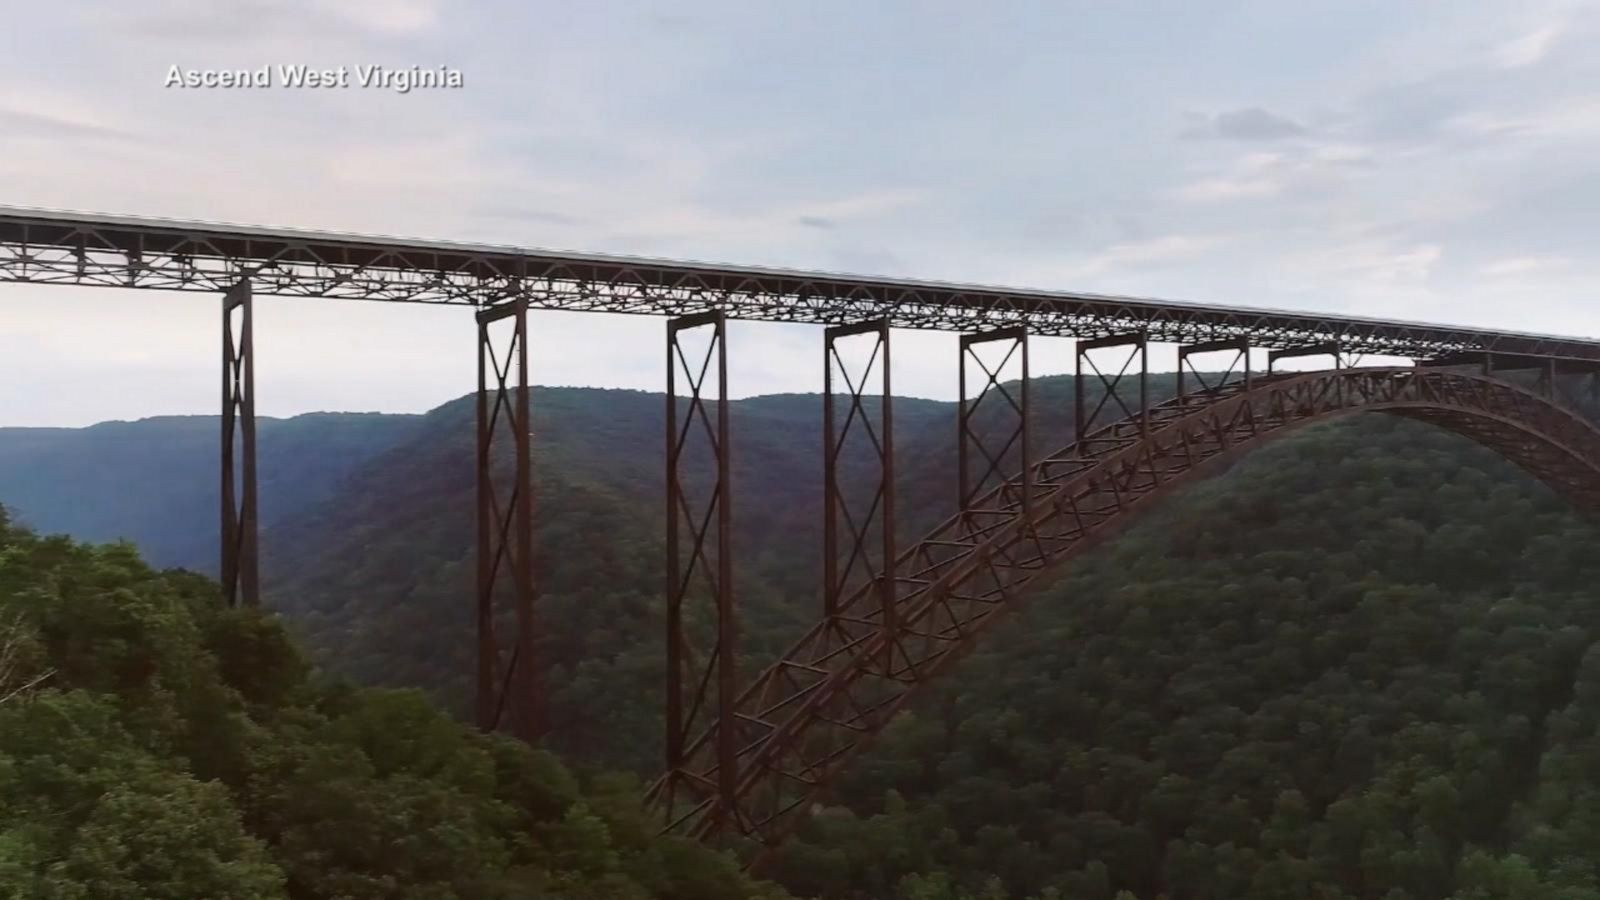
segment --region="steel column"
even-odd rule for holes
[[[483,731],[502,729],[531,742],[541,735],[544,723],[542,687],[534,653],[534,576],[531,469],[531,426],[528,358],[527,301],[518,298],[478,311],[477,474],[477,558],[476,607],[478,643],[477,720]],[[511,444],[510,466],[497,465],[496,452],[507,438]],[[512,633],[508,641],[501,636],[501,629],[508,624]]]
[[[1020,326],[960,336],[959,364],[958,451],[958,509],[968,512],[974,498],[982,494],[994,483],[1006,484],[1009,478],[1006,460],[1015,447],[1019,458],[1015,470],[1020,480],[1021,498],[1007,497],[1028,509],[1032,496],[1031,425],[1028,410],[1029,385],[1028,342],[1026,329]],[[1000,416],[1014,419],[1015,424],[986,440],[983,433],[974,426],[974,418],[990,396],[999,397]],[[1009,342],[997,365],[990,367],[978,354],[975,347],[992,342]],[[1015,395],[999,380],[1010,361],[1019,355],[1020,359],[1020,382]],[[985,378],[981,388],[969,403],[967,368],[969,357]],[[975,480],[970,473],[973,449],[981,458],[982,470]]]
[[[896,581],[893,570],[897,555],[896,540],[890,345],[888,321],[881,320],[830,327],[824,333],[824,615],[841,647],[849,648],[859,645],[862,627],[875,627],[868,617],[857,615],[846,621],[840,617],[841,602],[855,587],[859,568],[878,593],[876,628],[890,634],[895,630]],[[871,481],[864,487],[865,512],[856,516],[840,483],[840,467],[847,455],[854,461],[863,455],[868,458],[859,464],[871,466]],[[863,365],[853,367],[839,348],[841,340],[871,336],[870,350]],[[881,392],[876,425],[863,402],[876,369]],[[837,422],[836,399],[848,400],[842,426]],[[836,374],[846,389],[841,398],[836,392]],[[892,650],[887,650],[884,664],[892,667]],[[874,529],[878,545],[875,559],[872,550]]]
[[[1203,394],[1214,394],[1230,383],[1237,369],[1245,391],[1250,389],[1252,372],[1250,363],[1248,339],[1242,337],[1180,346],[1178,350],[1178,370],[1176,384],[1177,395],[1181,398],[1188,396],[1187,381],[1191,375]],[[1191,356],[1231,351],[1235,354],[1229,358],[1228,366],[1213,384],[1190,360]]]
[[[1250,392],[1224,393],[1187,406],[1175,398],[1156,407],[1150,435],[1077,448],[1074,471],[1052,482],[1050,494],[1040,496],[1032,521],[1023,521],[1016,510],[975,540],[962,516],[953,516],[910,549],[907,560],[945,559],[921,584],[902,584],[900,631],[917,655],[905,662],[919,677],[896,686],[877,673],[868,656],[818,658],[814,639],[820,623],[756,678],[739,708],[746,721],[771,721],[764,738],[745,745],[741,785],[752,808],[750,837],[770,848],[806,818],[850,760],[912,703],[917,688],[950,670],[1030,587],[1049,582],[1052,570],[1159,503],[1159,498],[1216,471],[1214,464],[1303,425],[1363,409],[1432,422],[1494,449],[1587,509],[1600,509],[1600,430],[1569,410],[1504,381],[1443,371],[1377,367],[1305,373],[1256,383]],[[984,598],[951,616],[951,602],[964,595]],[[790,671],[815,672],[815,677],[790,688]],[[854,596],[865,601],[871,587],[863,584]],[[964,545],[964,552],[945,554],[952,545]]]
[[[729,414],[725,316],[719,311],[672,318],[667,328],[666,465],[667,562],[666,567],[667,659],[668,663],[666,773],[649,798],[673,814],[681,790],[703,807],[709,802],[714,831],[736,826],[737,730],[737,622],[733,592]],[[690,773],[688,740],[714,716],[719,725],[715,738],[716,776],[710,781]],[[688,603],[709,599],[715,618],[709,637],[710,650],[696,654],[693,629],[685,614]],[[710,327],[711,336],[703,351],[685,351],[683,332]],[[715,394],[715,415],[707,409],[709,387]],[[688,393],[683,403],[678,396],[680,373]],[[708,709],[715,691],[715,710]]]
[[[221,519],[221,579],[228,605],[259,606],[259,578],[255,404],[253,361],[252,285],[247,279],[234,284],[223,296],[222,313]],[[235,467],[237,447],[239,470]]]
[[[1092,432],[1102,413],[1114,404],[1113,410],[1120,410],[1122,416],[1112,422],[1137,419],[1141,433],[1147,432],[1149,427],[1148,366],[1148,334],[1143,331],[1077,341],[1075,352],[1075,431],[1077,440],[1081,442]],[[1115,374],[1110,376],[1093,359],[1091,352],[1114,347],[1129,347],[1127,356],[1122,358]],[[1120,388],[1124,379],[1134,377],[1128,370],[1137,360],[1138,397],[1134,408],[1123,398]],[[1085,362],[1104,392],[1093,408],[1089,410],[1086,394]]]

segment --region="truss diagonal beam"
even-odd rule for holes
[[[1148,431],[1148,391],[1148,333],[1141,331],[1132,333],[1078,341],[1075,350],[1075,433],[1079,441],[1096,429],[1097,423],[1105,421],[1101,413],[1110,412],[1109,421],[1124,420],[1137,422],[1141,431]],[[1126,354],[1112,364],[1119,366],[1113,374],[1109,374],[1109,369],[1102,369],[1092,356],[1095,352],[1114,348],[1126,348]],[[1086,370],[1094,376],[1095,386],[1101,393],[1091,409],[1088,401]],[[1124,380],[1136,381],[1136,393],[1131,401],[1122,394]]]
[[[229,605],[259,606],[259,575],[257,481],[252,287],[249,280],[240,280],[222,296],[221,535],[220,573],[225,599]]]
[[[730,438],[725,315],[716,311],[671,319],[667,324],[666,467],[666,607],[667,697],[666,773],[652,786],[646,800],[671,821],[689,815],[699,816],[710,832],[742,829],[733,800],[739,739],[735,702],[737,693],[737,615],[734,601],[730,483]],[[722,767],[708,775],[689,771],[688,736],[705,727],[705,716],[730,724],[715,739],[715,755]],[[691,618],[696,604],[708,605],[713,619],[708,633]],[[685,334],[710,332],[701,351],[686,347]],[[695,653],[695,639],[709,640],[709,651]]]
[[[528,354],[528,304],[519,298],[477,312],[478,389],[476,400],[477,566],[475,601],[477,641],[476,719],[484,731],[503,730],[530,742],[540,737],[544,724],[543,687],[535,654],[535,594],[531,468],[531,412]]]
[[[890,345],[890,329],[887,320],[831,327],[824,331],[824,565],[823,582],[824,614],[845,646],[853,646],[859,629],[838,620],[839,602],[855,584],[856,562],[861,562],[868,580],[876,583],[881,628],[889,632],[895,628],[894,607],[896,584],[891,574],[896,557],[895,488]],[[859,521],[849,513],[849,493],[840,478],[841,461],[852,451],[869,457],[863,464],[871,473],[855,493],[868,498],[866,513]],[[875,380],[878,387],[876,428],[865,411],[864,397]],[[854,344],[859,349],[864,342],[869,349],[864,363],[852,364],[840,346]],[[841,398],[849,409],[842,428],[838,426],[836,409]],[[853,442],[851,425],[859,419],[862,426]],[[845,389],[842,397],[837,394],[836,376]],[[871,546],[874,535],[878,544],[875,555]]]
[[[1366,410],[1408,417],[1453,430],[1496,450],[1590,511],[1600,512],[1600,430],[1571,409],[1510,382],[1430,368],[1368,368],[1314,372],[1257,381],[1251,388],[1168,400],[1153,407],[1147,433],[1128,422],[1111,423],[1035,465],[1038,499],[1030,511],[1000,503],[1004,485],[974,499],[975,506],[1004,511],[981,529],[972,528],[968,511],[955,515],[918,544],[901,551],[894,570],[906,588],[897,595],[896,634],[873,631],[852,654],[824,653],[826,622],[818,623],[742,692],[734,719],[744,736],[736,759],[738,817],[755,858],[784,838],[806,806],[817,801],[852,755],[864,748],[912,698],[917,688],[956,664],[1001,612],[1016,605],[1035,581],[1113,531],[1162,494],[1215,470],[1207,462],[1244,450],[1285,431],[1328,418]],[[722,777],[727,764],[707,755],[726,723],[718,721],[690,743],[691,771]],[[863,585],[841,603],[840,617],[859,616],[875,604],[870,586]],[[905,652],[891,669],[871,664],[891,640]],[[704,821],[690,814],[672,825],[693,836],[706,836]]]
[[[1028,412],[1029,386],[1028,334],[1025,328],[1015,327],[962,335],[959,341],[958,470],[958,509],[973,509],[973,499],[995,485],[1006,486],[1014,473],[1023,479],[1003,500],[1027,505],[1031,499],[1031,424]],[[1012,359],[1018,360],[1017,390],[1014,395],[1002,380]],[[998,345],[1004,349],[993,367],[979,355],[979,347]],[[969,363],[975,365],[982,378],[976,394],[969,397]],[[976,477],[972,473],[975,450],[980,464]],[[985,420],[985,410],[993,409],[994,422]]]
[[[1247,338],[1234,338],[1179,346],[1176,391],[1178,398],[1186,397],[1189,393],[1188,384],[1191,379],[1197,384],[1202,394],[1213,394],[1231,385],[1240,385],[1248,392],[1252,383],[1252,372],[1250,362],[1250,346]],[[1193,356],[1217,354],[1229,353],[1227,365],[1219,374],[1214,371],[1209,375],[1196,367],[1192,360]]]

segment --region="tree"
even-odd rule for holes
[[[19,611],[0,619],[0,705],[21,698],[47,681],[53,672],[46,668],[40,668],[38,662],[39,651],[36,640]],[[0,518],[0,528],[4,527]]]

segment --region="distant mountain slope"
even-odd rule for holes
[[[648,769],[658,755],[660,704],[645,700],[659,691],[665,403],[663,395],[635,391],[538,388],[532,402],[535,443],[535,487],[541,656],[551,668],[553,716],[561,725],[561,750]],[[295,619],[325,663],[369,682],[421,685],[463,711],[472,667],[472,607],[475,549],[474,404],[469,396],[429,412],[415,432],[352,475],[337,496],[271,528],[263,536],[268,601]],[[752,653],[777,649],[768,635],[786,635],[815,614],[820,543],[821,447],[819,398],[813,395],[780,395],[735,401],[731,410],[737,593],[746,616]],[[897,398],[897,427],[920,433],[951,414],[949,403]]]
[[[418,417],[311,416],[261,423],[263,566],[268,604],[290,615],[322,663],[370,683],[422,686],[464,713],[472,667],[472,609],[475,543],[474,402],[469,395]],[[540,635],[563,749],[613,764],[649,768],[658,753],[661,644],[664,396],[641,391],[536,388],[533,399]],[[195,417],[108,424],[75,431],[12,430],[10,460],[0,448],[0,493],[37,525],[97,540],[127,534],[158,562],[214,569],[216,419]],[[736,595],[741,609],[745,665],[757,667],[813,621],[820,608],[822,449],[820,396],[791,393],[734,401],[731,412]],[[895,402],[901,540],[912,541],[955,508],[955,403],[902,398]],[[1065,444],[1071,429],[1072,378],[1052,377],[1033,381],[1034,449],[1041,454]],[[975,418],[979,430],[1008,426],[996,397]],[[858,456],[842,463],[841,478],[856,482],[871,471]],[[98,486],[75,482],[69,463],[98,473]],[[1154,379],[1153,397],[1170,394],[1170,375]],[[83,493],[105,495],[99,505],[77,505]]]
[[[1290,434],[1175,495],[1044,585],[853,765],[774,870],[793,891],[830,900],[983,898],[1435,900],[1512,896],[1540,900],[1600,899],[1595,783],[1600,783],[1599,527],[1494,453],[1421,423],[1363,415]],[[540,388],[534,398],[540,661],[546,667],[556,748],[577,767],[657,768],[661,745],[663,396],[640,392]],[[290,615],[325,666],[373,683],[419,685],[464,712],[472,668],[473,402],[467,397],[431,411],[263,533],[269,603]],[[736,574],[745,666],[755,668],[818,615],[821,447],[818,397],[789,394],[732,404]],[[901,529],[909,541],[954,505],[954,404],[896,401]],[[1047,377],[1033,384],[1038,453],[1058,448],[1071,430],[1072,379]],[[208,535],[214,510],[195,518]]]
[[[0,496],[17,520],[45,532],[63,532],[85,541],[133,540],[153,566],[181,566],[213,574],[217,567],[219,418],[185,415],[103,423],[86,428],[0,428]],[[315,413],[286,419],[258,418],[258,455],[261,522],[267,526],[335,494],[343,478],[414,429],[420,416],[365,413]]]

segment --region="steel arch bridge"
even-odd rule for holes
[[[780,842],[834,776],[926,682],[951,665],[1038,577],[1127,522],[1154,497],[1202,475],[1201,466],[1309,422],[1368,410],[1428,421],[1496,449],[1586,509],[1600,508],[1600,433],[1558,398],[1579,377],[1600,389],[1600,340],[1391,320],[1122,297],[220,224],[0,207],[0,282],[198,292],[221,295],[220,574],[228,603],[258,604],[253,307],[259,295],[465,306],[477,321],[477,570],[465,587],[476,616],[478,726],[536,740],[545,728],[538,660],[529,366],[539,336],[529,323],[543,309],[666,316],[666,769],[647,796],[668,829],[761,852]],[[732,319],[822,325],[823,568],[817,623],[776,663],[754,675],[741,671],[735,584],[726,325]],[[895,468],[889,350],[894,328],[959,332],[956,514],[908,550],[896,545]],[[1057,454],[1034,458],[1029,394],[1029,344],[1039,339],[1072,338],[1075,442]],[[1155,343],[1177,344],[1177,397],[1151,403],[1148,348]],[[1278,361],[1322,356],[1333,368],[1297,376],[1274,372]],[[1351,367],[1362,354],[1411,359],[1415,367]],[[712,611],[710,635],[693,633],[686,611],[702,603]],[[869,461],[866,487],[840,475],[846,459]],[[1219,356],[1226,364],[1197,369],[1194,358]]]
[[[1307,424],[1363,412],[1379,412],[1428,422],[1495,449],[1589,511],[1600,511],[1600,429],[1566,406],[1503,379],[1442,369],[1363,368],[1240,381],[1153,405],[1145,412],[1097,430],[985,493],[896,558],[892,579],[902,589],[887,608],[876,585],[868,584],[848,596],[740,694],[732,720],[738,749],[732,797],[717,793],[720,760],[705,752],[731,720],[714,719],[689,748],[700,768],[665,776],[655,789],[675,800],[672,826],[706,838],[730,819],[738,832],[764,850],[776,845],[824,792],[832,776],[871,740],[922,686],[963,655],[999,615],[1017,604],[1029,587],[1148,508],[1156,497],[1209,475],[1206,463],[1234,455]]]

